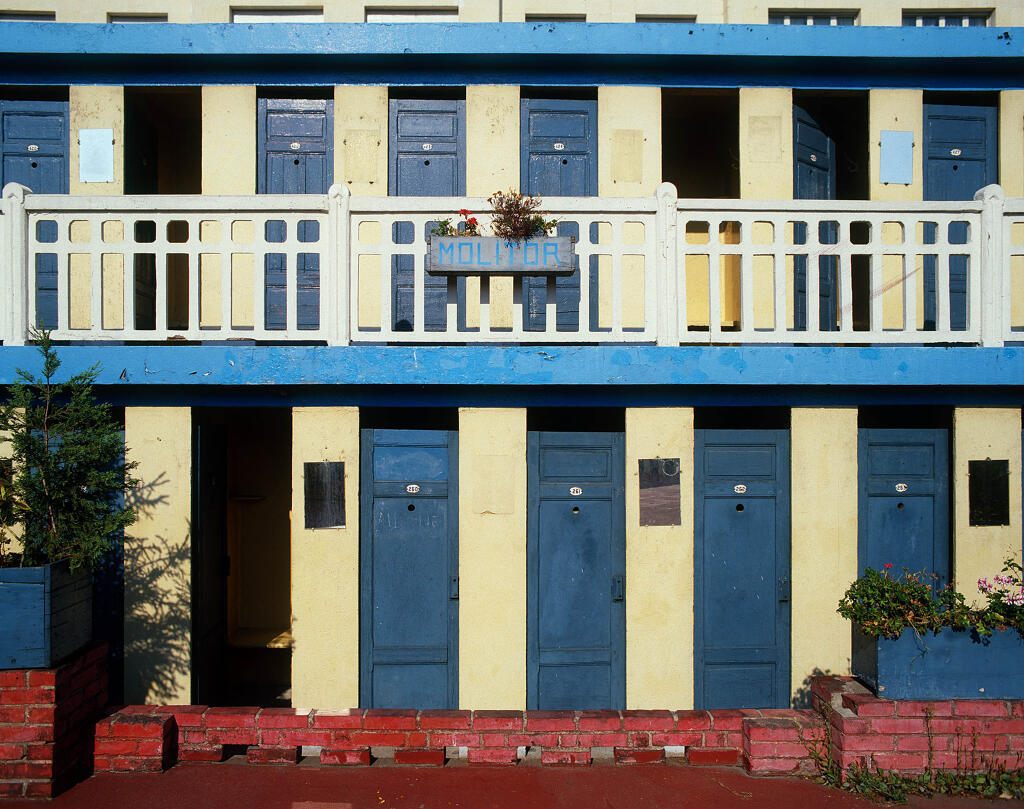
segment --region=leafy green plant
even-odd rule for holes
[[[469,209],[460,209],[458,214],[463,220],[455,223],[449,218],[438,221],[431,228],[431,235],[443,237],[464,236],[480,236],[479,222]]]
[[[524,195],[511,189],[507,192],[497,191],[487,199],[491,205],[493,218],[490,227],[493,235],[508,241],[519,242],[532,238],[546,235],[547,231],[559,224],[556,219],[545,219],[546,212],[540,211],[541,199],[532,195]]]
[[[32,566],[69,558],[72,570],[96,562],[137,515],[124,501],[138,483],[130,474],[136,464],[125,461],[123,437],[106,404],[96,401],[92,388],[100,369],[98,363],[64,382],[55,381],[61,364],[47,330],[33,333],[43,362],[40,377],[17,368],[18,381],[11,386],[6,404],[0,407],[0,441],[8,444],[13,469],[8,499],[0,502],[4,526],[20,525],[20,553],[6,553],[0,561],[6,566]]]

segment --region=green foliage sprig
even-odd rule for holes
[[[0,407],[0,442],[9,444],[12,467],[11,496],[0,503],[3,525],[21,524],[21,555],[7,554],[0,562],[29,566],[69,559],[72,570],[95,563],[136,517],[136,511],[125,501],[138,483],[131,475],[136,463],[125,461],[125,446],[120,427],[113,421],[107,405],[95,400],[92,387],[99,373],[99,364],[60,383],[55,380],[61,364],[47,330],[33,332],[42,360],[41,377],[17,368],[18,381],[11,386],[6,404]]]
[[[545,218],[546,212],[538,210],[542,203],[540,198],[532,195],[524,195],[512,189],[507,192],[497,191],[487,199],[491,205],[493,218],[490,227],[492,234],[507,241],[520,242],[531,238],[544,236],[552,228],[558,224],[557,220]]]

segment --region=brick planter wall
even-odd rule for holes
[[[91,765],[94,723],[108,702],[107,644],[96,644],[61,666],[47,669],[20,669],[0,671],[0,797],[51,797],[88,774]]]

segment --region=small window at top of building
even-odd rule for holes
[[[986,27],[991,16],[991,10],[981,10],[976,9],[968,11],[951,11],[947,10],[938,12],[904,10],[902,20],[903,26],[924,27]]]
[[[297,8],[278,8],[266,7],[238,8],[232,7],[231,12],[231,23],[311,23],[324,22],[323,7]]]
[[[637,14],[635,18],[636,22],[653,23],[696,23],[697,19],[696,15],[657,15]]]
[[[32,12],[10,11],[0,11],[0,22],[54,22],[56,18],[55,12]]]
[[[851,26],[856,24],[859,12],[855,10],[822,11],[788,10],[770,9],[769,14],[769,24],[816,26]]]
[[[423,23],[430,22],[458,22],[458,9],[449,7],[426,8],[412,9],[366,7],[365,12],[365,21],[369,23],[419,22]]]
[[[553,23],[556,22],[585,22],[586,18],[585,14],[525,14],[525,22]]]
[[[124,14],[110,13],[108,16],[108,22],[118,24],[153,23],[166,23],[168,20],[168,14]]]

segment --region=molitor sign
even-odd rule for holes
[[[521,242],[515,242],[496,237],[430,237],[426,259],[426,270],[435,275],[570,275],[574,272],[573,251],[573,239],[569,237],[550,237],[536,238]]]

